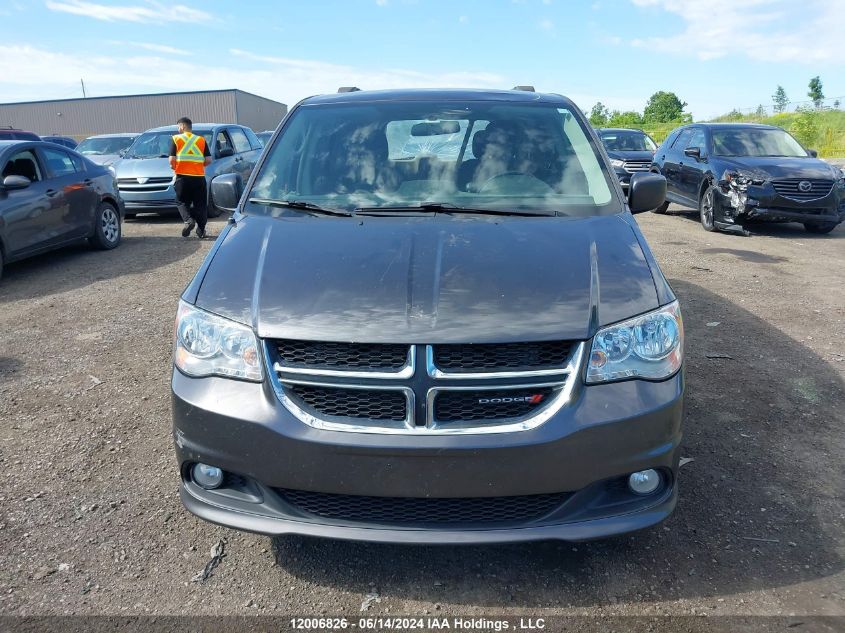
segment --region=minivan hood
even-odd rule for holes
[[[827,179],[834,179],[838,177],[836,168],[821,159],[798,157],[719,157],[721,161],[737,170],[750,171],[760,178],[767,179],[792,178]]]
[[[209,265],[196,298],[197,307],[254,326],[260,337],[312,340],[421,343],[492,342],[590,338],[597,325],[611,323],[659,307],[652,273],[632,228],[619,216],[585,218],[407,217],[360,217],[354,218],[245,216],[228,231]]]
[[[128,178],[141,176],[152,177],[172,176],[173,172],[170,166],[168,158],[161,158],[160,157],[143,159],[133,158],[124,158],[115,165],[116,172],[118,178]]]

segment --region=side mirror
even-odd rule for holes
[[[218,157],[221,158],[229,157],[234,155],[234,151],[233,148],[229,147],[223,147],[225,148],[221,148],[218,152]]]
[[[213,204],[219,208],[229,212],[234,212],[237,206],[243,191],[243,182],[240,174],[231,173],[218,176],[212,179],[211,184],[211,195]]]
[[[2,184],[4,189],[13,190],[26,188],[30,186],[31,182],[28,178],[17,175],[9,175],[4,178]]]
[[[666,195],[666,180],[664,176],[658,174],[641,172],[632,175],[629,187],[629,207],[632,214],[636,214],[654,209],[658,207],[664,203]]]
[[[684,155],[695,158],[697,160],[701,160],[701,149],[698,147],[687,147],[684,151]]]
[[[818,156],[818,151],[814,149],[808,149],[807,151],[810,157],[817,158]]]

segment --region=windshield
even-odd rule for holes
[[[646,134],[640,131],[602,131],[601,136],[602,143],[608,151],[644,151],[655,152],[657,147],[656,143]]]
[[[159,132],[146,132],[140,135],[131,146],[128,152],[128,157],[133,158],[142,158],[165,157],[169,156],[171,142],[173,136],[178,133],[175,131],[163,131]],[[196,131],[195,134],[201,135],[205,140],[207,147],[211,147],[211,131]]]
[[[526,105],[501,102],[465,102],[400,101],[375,103],[302,106],[295,111],[272,148],[249,195],[250,199],[308,202],[326,208],[347,210],[401,208],[438,205],[462,208],[532,210],[577,216],[620,212],[621,206],[613,196],[609,178],[579,118],[567,108],[541,104]],[[248,204],[246,213],[280,214],[284,209]]]
[[[125,137],[116,137],[88,138],[83,141],[77,146],[76,151],[84,155],[115,155],[128,148],[131,144],[134,137],[127,136]]]
[[[714,129],[712,133],[714,154],[722,156],[782,157],[808,157],[807,153],[797,141],[785,131],[780,129],[726,128],[728,129]]]

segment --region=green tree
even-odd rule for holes
[[[610,114],[606,106],[604,106],[601,102],[597,102],[593,107],[589,115],[589,120],[592,125],[596,127],[600,127],[607,124]]]
[[[816,76],[810,80],[808,85],[809,87],[808,95],[817,109],[821,106],[824,99],[823,86],[819,76]]]
[[[767,116],[767,112],[765,107],[761,104],[760,104],[756,110],[755,112],[755,116],[759,118],[762,118]]]
[[[774,113],[781,113],[785,111],[789,101],[784,88],[779,84],[772,98],[774,103]]]
[[[819,138],[819,113],[809,108],[800,108],[798,116],[793,123],[789,131],[791,132],[794,137],[806,147],[810,147],[816,144]]]
[[[659,91],[651,96],[643,112],[643,120],[648,123],[666,123],[676,121],[682,121],[690,118],[689,114],[685,114],[683,111],[687,104],[679,99],[674,92]]]
[[[630,111],[621,112],[615,109],[610,115],[608,122],[608,126],[613,127],[618,127],[639,128],[643,123],[643,117],[638,112]]]
[[[837,110],[840,108],[840,101],[841,100],[837,99],[833,102],[833,108]]]

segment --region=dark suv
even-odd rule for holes
[[[697,124],[680,127],[673,131],[658,149],[654,159],[655,170],[665,176],[667,181],[667,202],[655,211],[664,213],[670,201],[699,210],[702,227],[708,231],[718,230],[747,233],[743,225],[753,221],[801,222],[810,233],[828,233],[845,219],[845,174],[839,169],[817,158],[814,151],[805,149],[790,135],[781,128],[764,125],[727,123],[723,124]]]
[[[628,189],[633,173],[648,172],[651,168],[657,145],[649,135],[640,130],[621,128],[600,128],[596,131],[606,150],[616,174],[624,191]]]
[[[237,174],[218,176],[211,184],[216,205],[236,211],[179,302],[172,379],[172,412],[183,503],[195,515],[227,526],[269,534],[293,533],[350,539],[427,543],[455,543],[596,538],[647,527],[665,519],[675,507],[684,384],[682,320],[677,301],[630,213],[652,209],[665,199],[665,179],[654,174],[636,174],[627,201],[583,113],[565,97],[518,91],[415,91],[352,92],[306,99],[291,110],[245,186]]]

